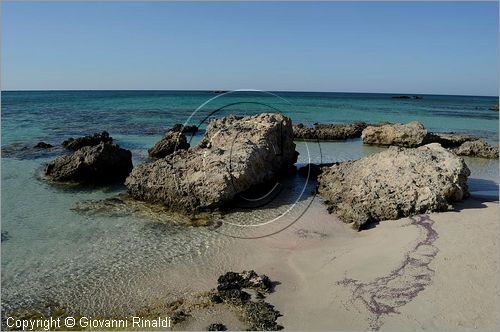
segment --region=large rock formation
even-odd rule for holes
[[[48,163],[44,171],[46,176],[51,179],[57,181],[88,183],[122,183],[133,168],[131,156],[131,152],[121,148],[117,145],[102,142],[94,146],[85,146],[70,155],[60,156]]]
[[[238,194],[257,184],[273,179],[280,171],[296,162],[297,155],[293,141],[292,124],[290,119],[279,114],[264,113],[259,115],[244,117],[230,116],[209,122],[204,136],[198,145],[188,150],[178,151],[162,159],[135,167],[126,181],[129,194],[136,199],[164,204],[169,208],[187,211],[195,211],[218,208],[228,203]]]
[[[498,147],[494,147],[483,141],[479,140],[475,140],[471,141],[466,141],[458,147],[451,150],[457,155],[466,156],[477,157],[494,159],[499,157],[499,151]]]
[[[362,132],[367,126],[367,124],[363,122],[357,122],[350,124],[316,124],[314,128],[310,128],[306,127],[302,124],[299,124],[293,127],[294,136],[296,139],[300,139],[339,140],[343,140],[351,138],[355,138],[360,137]]]
[[[100,144],[101,142],[108,143],[112,143],[113,139],[109,135],[108,131],[104,131],[100,133],[95,133],[95,134],[77,138],[70,138],[66,140],[62,143],[62,146],[70,150],[77,150],[85,146],[94,146]]]
[[[466,182],[470,172],[463,160],[437,144],[433,143],[414,149],[407,149],[396,147],[392,147],[385,151],[354,161],[347,162],[324,169],[318,180],[318,193],[325,198],[329,211],[335,213],[345,222],[354,224],[354,228],[359,229],[368,222],[393,219],[434,211],[447,211],[451,202],[464,199],[468,194]]]
[[[186,137],[181,130],[176,130],[175,128],[168,131],[162,139],[155,144],[152,148],[148,149],[148,153],[150,157],[155,158],[163,158],[177,150],[184,150],[189,149],[190,145],[187,141]]]
[[[416,147],[421,145],[424,143],[427,136],[427,131],[421,123],[415,121],[407,124],[385,124],[366,127],[362,132],[362,139],[364,144],[385,145],[390,145],[406,147]]]

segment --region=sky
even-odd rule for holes
[[[498,2],[391,2],[369,3],[365,2],[269,3],[220,2],[216,3],[144,2],[94,2],[82,3],[60,2],[3,2],[2,7],[1,90],[116,89],[206,90],[257,89],[275,91],[315,91],[498,95],[499,84],[498,37]]]

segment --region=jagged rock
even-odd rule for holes
[[[177,131],[172,129],[168,131],[162,139],[155,144],[152,148],[148,149],[148,153],[150,157],[155,158],[163,158],[171,154],[175,151],[180,150],[187,150],[190,145],[187,141],[186,137],[181,131]]]
[[[101,142],[106,143],[112,143],[113,139],[109,135],[108,131],[104,131],[100,133],[94,133],[96,134],[77,138],[70,138],[62,143],[62,146],[70,150],[77,150],[85,146],[94,146],[100,144]]]
[[[479,157],[484,158],[495,159],[499,158],[499,151],[498,147],[492,146],[485,142],[481,140],[476,140],[472,141],[466,141],[458,147],[451,150],[457,155],[464,156]]]
[[[357,122],[350,124],[316,124],[314,128],[308,128],[301,124],[293,126],[294,138],[299,139],[304,139],[333,140],[343,140],[351,138],[355,138],[360,137],[362,132],[367,126],[367,124],[363,122]]]
[[[217,291],[223,291],[233,289],[238,289],[247,288],[267,292],[271,292],[274,286],[270,279],[265,275],[258,275],[255,271],[251,270],[249,271],[244,271],[241,273],[232,272],[228,272],[218,278],[218,282]]]
[[[479,138],[475,136],[452,133],[429,133],[425,139],[426,143],[438,143],[442,146],[446,148],[450,148],[457,147],[466,142],[471,141],[478,140]]]
[[[277,324],[277,319],[282,316],[280,312],[274,308],[274,306],[266,302],[260,301],[258,302],[249,302],[244,305],[242,309],[242,313],[244,318],[249,326],[249,330],[254,331],[271,331],[282,330],[283,326]]]
[[[48,143],[42,142],[40,142],[38,143],[33,147],[35,148],[44,149],[51,148],[54,146]]]
[[[427,131],[421,123],[415,121],[407,124],[385,124],[374,126],[369,126],[364,129],[362,133],[362,139],[365,144],[385,145],[389,145],[407,147],[416,147],[421,145],[424,143],[427,136]]]
[[[172,209],[184,211],[212,210],[223,207],[234,199],[237,194],[241,193],[255,185],[261,184],[276,177],[280,171],[296,163],[297,155],[293,141],[292,125],[290,119],[279,114],[264,113],[259,115],[243,117],[230,116],[209,122],[204,136],[198,145],[188,150],[180,150],[160,160],[140,165],[134,169],[126,181],[129,194],[136,199],[163,204]]]
[[[70,155],[60,156],[48,163],[44,172],[47,177],[56,181],[63,181],[87,183],[118,183],[123,182],[132,169],[132,165],[131,152],[121,148],[117,145],[102,142],[95,146],[85,146]]]
[[[470,172],[464,161],[436,143],[413,149],[407,149],[396,147],[392,147],[382,152],[353,161],[341,163],[323,171],[318,180],[319,184],[318,189],[319,194],[325,198],[329,211],[337,214],[342,221],[353,224],[353,228],[360,229],[369,222],[394,219],[434,211],[446,211],[452,202],[462,200],[468,196],[468,190],[466,182]]]
[[[195,133],[200,129],[195,125],[188,125],[176,124],[168,131],[174,131],[184,133]]]

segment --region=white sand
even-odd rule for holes
[[[462,211],[431,214],[428,221],[424,218],[415,218],[416,224],[409,219],[381,222],[377,227],[357,233],[328,213],[317,200],[298,224],[277,235],[257,240],[241,240],[232,250],[232,257],[239,257],[229,264],[232,270],[253,269],[281,282],[274,293],[268,296],[268,301],[276,306],[284,315],[279,321],[287,330],[363,330],[380,328],[386,330],[467,330],[471,329],[496,330],[499,319],[499,207],[497,202],[482,203],[478,200],[470,199],[456,206]]]

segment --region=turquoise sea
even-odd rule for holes
[[[203,128],[208,118],[234,114],[247,114],[278,111],[292,118],[294,123],[344,123],[363,121],[371,123],[420,121],[431,131],[450,131],[476,135],[498,146],[499,132],[499,116],[488,108],[499,101],[497,97],[421,95],[424,99],[393,99],[391,94],[276,92],[241,91],[227,94],[202,91],[18,91],[1,93],[1,113],[2,117],[1,204],[2,240],[1,248],[2,309],[7,310],[52,301],[92,314],[118,313],[136,309],[140,304],[155,296],[176,296],[204,286],[203,275],[210,271],[223,273],[227,264],[237,259],[221,249],[227,242],[239,240],[202,227],[186,227],[129,215],[84,215],[72,209],[79,202],[111,197],[125,191],[123,186],[78,188],[50,185],[39,177],[43,164],[61,152],[32,152],[31,147],[40,141],[57,145],[67,138],[107,130],[119,146],[132,150],[134,165],[147,160],[147,150],[175,123],[196,124]],[[300,219],[300,211],[308,207],[314,185],[298,177],[285,184],[285,189],[274,204],[248,212],[235,212],[225,217],[229,220],[251,222],[287,211],[295,203],[297,208],[287,216],[294,220]],[[384,148],[364,146],[358,138],[350,141],[313,143],[297,142],[297,148],[300,153],[299,163],[311,162],[329,162],[354,159],[379,151]],[[473,195],[498,196],[498,160],[465,158],[472,171],[469,183]],[[218,255],[221,264],[206,266],[198,263],[207,255]],[[189,286],[181,284],[185,274],[192,276]],[[203,130],[191,139],[194,144],[202,134]]]

